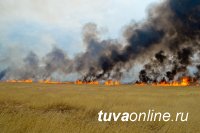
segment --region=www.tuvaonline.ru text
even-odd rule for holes
[[[109,122],[114,121],[114,122],[118,121],[127,122],[129,121],[134,122],[145,121],[149,122],[158,121],[165,121],[163,122],[174,121],[186,122],[188,121],[189,113],[187,112],[178,112],[172,115],[172,114],[168,112],[160,113],[162,112],[157,112],[153,110],[149,110],[146,112],[138,112],[140,113],[132,112],[131,113],[125,112],[121,113],[109,112],[104,112],[102,109],[98,114],[98,121],[101,122]]]

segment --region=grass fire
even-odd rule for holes
[[[92,23],[87,23],[82,30],[82,42],[85,48],[84,52],[78,53],[70,58],[64,50],[56,46],[52,48],[52,50],[43,56],[38,56],[37,50],[31,50],[25,55],[15,55],[11,57],[17,57],[14,61],[10,58],[7,58],[6,54],[2,55],[2,63],[0,63],[0,81],[11,80],[16,80],[26,82],[25,80],[30,79],[34,81],[38,81],[40,80],[48,83],[52,83],[55,81],[47,81],[50,79],[63,82],[67,79],[74,79],[72,80],[81,79],[76,84],[98,84],[97,82],[105,81],[109,84],[115,84],[114,81],[118,81],[133,82],[137,81],[143,84],[148,83],[158,83],[168,85],[178,85],[177,81],[179,81],[183,77],[193,77],[197,80],[200,80],[200,35],[200,21],[199,17],[200,11],[199,7],[200,5],[200,0],[185,0],[181,2],[178,0],[165,0],[157,4],[153,5],[149,8],[147,17],[139,23],[133,23],[126,25],[123,29],[122,37],[114,39],[106,39],[101,37],[100,30],[96,24]],[[167,83],[161,81],[164,77]],[[24,53],[22,50],[15,53]],[[109,82],[109,80],[113,80],[113,82]],[[132,75],[128,73],[134,73]]]
[[[133,83],[121,83],[120,81],[114,80],[109,80],[102,82],[104,81],[98,82],[100,81],[87,81],[77,80],[73,82],[67,81],[64,82],[60,81],[46,80],[34,81],[30,79],[28,80],[8,80],[5,82],[10,83],[36,83],[53,84],[67,84],[84,85],[100,85],[113,86],[117,86],[123,84],[129,84],[142,86],[146,85],[153,86],[199,86],[199,82],[193,78],[191,77],[183,77],[179,80],[181,81],[175,81],[169,82],[167,81],[163,78],[161,81],[157,82],[149,82],[151,83],[137,81]]]
[[[124,22],[131,13],[141,17],[137,12],[129,12],[133,9],[137,9],[138,7],[129,3],[134,1],[137,4],[136,0],[124,0],[122,5],[119,0],[92,0],[70,0],[18,0],[17,2],[13,0],[0,0],[0,37],[0,132],[5,133],[91,133],[112,133],[116,132],[129,133],[160,133],[164,132],[169,133],[196,133],[200,132],[200,61],[200,0],[160,0],[149,6],[145,17],[140,21]],[[104,119],[112,118],[117,120],[118,118],[125,119],[121,114],[129,114],[132,112],[142,112],[147,110],[173,113],[187,112],[189,118],[187,122],[175,121],[173,114],[170,121],[139,121],[135,123],[127,121],[103,122],[98,121],[98,113],[103,110],[105,112],[118,112],[116,113],[103,113]],[[107,22],[113,23],[108,28],[100,27]],[[115,30],[115,25],[120,32],[111,33],[107,29]],[[111,20],[113,16],[120,21]],[[120,14],[114,11],[121,9]],[[142,2],[141,7],[148,1]],[[117,23],[122,22],[123,26]],[[10,19],[7,17],[12,14]]]

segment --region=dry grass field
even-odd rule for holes
[[[30,84],[22,83],[0,83],[0,132],[3,133],[75,133],[100,133],[104,132],[109,133],[146,133],[153,133],[157,132],[162,133],[195,133],[200,132],[200,88],[196,87],[159,87],[145,86],[141,87],[130,85],[110,86],[98,85],[100,86],[90,85],[81,85],[49,84],[42,84],[34,83]],[[189,112],[189,118],[188,122],[109,122],[98,122],[98,112],[101,110],[108,112],[142,112],[150,110],[148,109],[153,109],[157,111],[174,113],[179,112]]]

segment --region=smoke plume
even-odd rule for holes
[[[55,48],[40,60],[34,52],[30,52],[23,61],[23,66],[19,68],[13,68],[12,65],[0,72],[0,80],[10,79],[14,78],[19,79],[26,79],[30,78],[35,80],[52,78],[55,73],[63,73],[67,75],[71,73],[79,73],[84,81],[101,80],[114,79],[121,80],[123,73],[129,71],[132,67],[136,67],[137,63],[145,64],[139,73],[138,80],[144,82],[156,82],[164,80],[171,81],[176,80],[182,76],[195,76],[198,80],[200,77],[200,11],[200,0],[166,0],[157,5],[154,5],[149,9],[148,16],[143,22],[131,24],[125,27],[123,35],[124,41],[123,42],[118,39],[107,39],[105,40],[101,38],[101,34],[98,30],[97,25],[90,23],[86,24],[83,29],[83,42],[86,48],[85,52],[77,54],[74,59],[69,59],[65,52],[58,48]],[[191,74],[189,67],[195,68],[196,72]]]

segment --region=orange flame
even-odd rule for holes
[[[57,81],[45,80],[40,80],[39,83],[52,84],[61,84],[61,82]]]
[[[189,77],[183,77],[181,81],[181,82],[176,81],[170,82],[162,81],[164,82],[154,83],[153,83],[150,85],[155,86],[189,86],[190,85],[190,81]],[[136,84],[136,85],[143,86],[147,85],[147,83],[139,82],[137,83]]]
[[[107,82],[106,80],[104,84],[108,86],[119,85],[120,85],[120,82],[118,81],[107,80]]]
[[[187,86],[191,85],[190,82],[193,83],[195,83],[191,78],[187,77],[183,77],[181,81],[180,82],[176,81],[170,82],[162,81],[164,82],[153,83],[151,84],[150,85],[155,86]],[[74,82],[64,82],[48,80],[42,80],[38,81],[38,83],[53,84],[69,84],[84,85],[88,84],[89,85],[98,85],[101,84],[97,81],[91,81],[87,82],[79,80],[78,80]],[[14,83],[32,83],[34,82],[30,79],[26,79],[28,80],[8,80],[5,82]],[[109,86],[119,85],[122,84],[118,81],[110,80],[108,80],[104,82],[104,85]],[[134,85],[142,86],[149,85],[148,83],[147,85],[147,83],[142,82],[138,82],[135,84]],[[196,86],[200,85],[197,83],[196,83]]]
[[[94,85],[99,85],[99,82],[97,81],[92,81],[86,82],[79,80],[78,80],[74,82],[74,84],[81,85],[85,84]]]
[[[73,82],[62,82],[58,81],[46,80],[41,80],[37,82],[40,82],[38,83],[51,84],[73,84]]]
[[[8,80],[5,82],[14,83],[30,83],[34,82],[30,79],[26,80]]]

